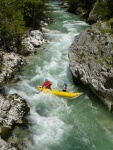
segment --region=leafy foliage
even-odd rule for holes
[[[22,35],[27,27],[36,27],[38,23],[37,19],[41,20],[40,19],[40,15],[41,17],[43,16],[44,4],[46,0],[0,0],[0,38],[2,42],[2,44],[6,45],[6,43],[10,40],[18,37]]]

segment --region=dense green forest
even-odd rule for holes
[[[48,0],[0,0],[0,46],[4,45],[4,46],[7,50],[7,43],[10,41],[16,39],[14,40],[19,41],[19,39],[24,33],[27,28],[31,28],[36,29],[39,27],[39,22],[40,20],[44,20],[45,16],[45,14],[43,13],[45,9],[45,2]]]
[[[0,47],[5,47],[3,48],[8,49],[9,45],[9,41],[15,41],[19,44],[16,45],[19,45],[20,40],[22,36],[28,28],[37,29],[40,27],[40,20],[44,20],[47,17],[45,12],[46,8],[45,3],[49,0],[0,0],[0,43]],[[68,11],[79,14],[80,15],[82,14],[83,17],[89,19],[89,23],[90,22],[94,23],[95,22],[100,18],[101,20],[108,19],[113,17],[113,0],[68,0],[60,0],[69,4]],[[92,10],[93,10],[93,15],[89,18],[89,15]],[[94,11],[93,8],[94,8],[95,8]]]

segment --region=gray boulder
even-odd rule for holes
[[[0,94],[0,149],[7,150],[11,149],[12,150],[16,150],[15,146],[11,146],[13,145],[13,140],[10,144],[5,141],[11,133],[13,129],[16,125],[26,125],[27,121],[25,123],[25,116],[30,110],[30,108],[29,108],[27,103],[26,102],[23,98],[16,94],[10,95],[5,96]]]
[[[45,40],[41,31],[39,30],[34,30],[32,31],[31,31],[24,36],[22,42],[22,47],[21,54],[24,55],[33,54],[37,51],[37,47],[40,47],[45,41]]]

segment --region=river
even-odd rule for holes
[[[68,53],[68,49],[74,39],[74,37],[87,28],[88,26],[80,17],[69,13],[65,11],[65,9],[59,7],[59,1],[52,1],[49,3],[47,3],[48,11],[53,18],[53,22],[43,29],[44,36],[48,39],[48,42],[42,45],[38,50],[36,55],[27,57],[28,64],[24,67],[21,75],[20,76],[20,81],[15,84],[10,85],[8,88],[8,93],[11,94],[16,93],[25,98],[30,107],[30,112],[27,117],[29,123],[28,128],[22,127],[16,127],[11,138],[9,140],[19,144],[25,150],[113,150],[113,116],[107,109],[91,91],[84,86],[80,87],[74,85],[69,67]],[[75,99],[69,99],[58,97],[53,95],[47,94],[42,93],[37,91],[37,85],[41,85],[44,81],[45,77],[52,81],[52,88],[61,90],[64,82],[68,82],[68,91],[83,92],[83,95]]]

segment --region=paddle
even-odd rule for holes
[[[47,88],[49,84],[47,85],[43,87],[42,86],[42,90],[40,90],[40,92],[43,91],[43,88],[51,90],[52,89]]]
[[[44,89],[42,88],[43,89],[36,92],[34,92],[34,94],[38,94]],[[48,86],[48,85],[47,84],[47,86]],[[37,88],[37,90],[38,90],[38,89]]]
[[[38,90],[38,88],[35,88],[36,89],[36,92],[33,92],[34,94],[39,94],[42,90]],[[38,91],[37,90],[38,90]]]
[[[42,91],[44,87],[43,87],[41,91],[41,88],[38,92],[38,94]],[[42,86],[41,85],[41,87],[42,87]]]

